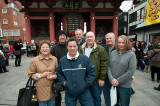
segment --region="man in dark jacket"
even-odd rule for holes
[[[75,36],[78,43],[78,51],[79,49],[84,42],[85,44],[85,41],[83,35],[83,31],[81,29],[77,29],[75,32]]]
[[[20,53],[16,55],[14,56],[16,56],[15,61],[15,66],[18,67],[16,66],[21,66],[21,57],[22,53],[21,55],[21,49],[23,46],[23,45],[19,43],[15,43],[15,45],[13,47],[15,51],[19,51]]]
[[[106,41],[106,42],[105,46],[104,46],[108,54],[108,58],[109,57],[112,51],[116,49],[115,44],[115,37],[114,33],[110,32],[111,33],[107,33],[105,37]],[[106,76],[105,83],[103,89],[103,93],[105,101],[106,106],[111,106],[110,98],[110,94],[111,84],[110,84],[108,76]]]
[[[65,31],[61,30],[61,32],[60,30],[58,34],[59,38],[59,43],[52,47],[51,50],[51,54],[57,58],[58,59],[58,63],[60,59],[67,54],[68,50],[67,51],[66,41],[67,35]],[[57,97],[55,99],[55,106],[61,106],[61,98],[62,100],[60,92]]]
[[[78,98],[79,100],[81,105],[84,106],[94,106],[93,99],[90,91],[88,86],[93,82],[96,76],[95,69],[92,63],[87,56],[83,55],[78,53],[77,48],[78,50],[78,44],[76,40],[71,38],[71,39],[68,40],[67,44],[68,54],[62,58],[60,59],[59,64],[57,70],[58,80],[59,78],[60,83],[64,85],[66,89],[65,98],[65,100],[66,106],[76,106],[77,100]]]
[[[67,35],[65,31],[61,30],[61,32],[60,30],[58,34],[59,38],[59,43],[55,45],[55,46],[51,48],[51,54],[57,58],[58,60],[59,61],[62,57],[66,55],[68,51],[67,49],[66,42]]]

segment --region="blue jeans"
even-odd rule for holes
[[[130,102],[130,100],[131,92],[132,88],[128,88],[117,86],[117,102],[116,106],[129,106]]]
[[[110,93],[111,85],[109,81],[108,77],[105,79],[105,83],[103,89],[103,93],[106,106],[111,106],[110,97]]]
[[[92,98],[93,96],[94,106],[101,106],[101,96],[102,88],[98,86],[100,85],[97,84],[95,85],[93,85],[89,87],[89,88],[91,92]]]
[[[70,95],[70,94],[66,92],[65,95],[65,100],[66,106],[76,106],[77,100],[78,98],[79,100],[81,105],[84,106],[94,106],[93,97],[92,99],[91,93],[88,87],[86,90],[79,95],[78,96]]]
[[[52,98],[47,101],[39,101],[39,106],[54,106],[55,97]]]

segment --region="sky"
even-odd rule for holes
[[[120,9],[124,12],[128,12],[129,8],[130,10],[133,4],[133,0],[126,0],[128,1],[123,1],[120,7]]]

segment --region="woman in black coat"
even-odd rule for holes
[[[21,66],[21,54],[22,56],[21,51],[21,47],[24,47],[19,43],[15,43],[15,45],[13,47],[15,51],[19,51],[20,53],[19,54],[15,54],[16,58],[15,59],[15,66],[18,67],[16,66]]]

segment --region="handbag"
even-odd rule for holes
[[[21,51],[20,53],[20,50],[17,50],[17,52],[14,48],[13,53],[15,55],[20,55]]]
[[[52,86],[52,91],[55,93],[61,93],[59,92],[64,91],[64,87],[60,82],[59,84],[58,80],[55,80],[55,81]]]
[[[17,102],[17,106],[39,106],[38,101],[36,94],[36,89],[34,84],[36,83],[34,82],[32,82],[32,77],[31,75],[27,82],[26,87],[19,90],[18,101]]]
[[[116,87],[112,86],[110,92],[111,104],[111,106],[112,106],[116,105],[117,101],[117,92]]]

